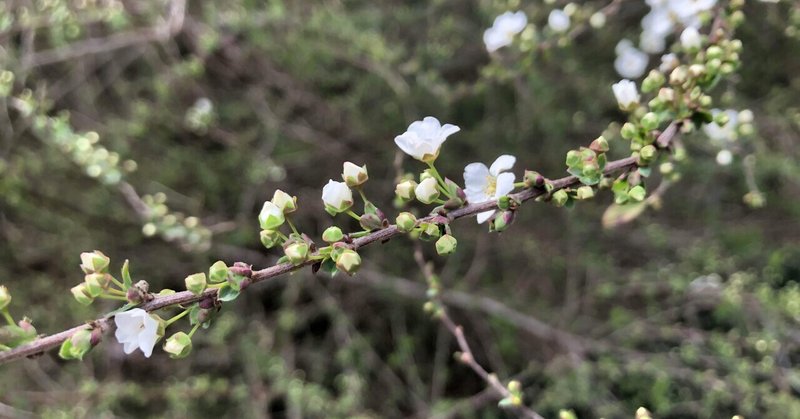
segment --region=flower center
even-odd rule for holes
[[[485,194],[488,196],[494,196],[496,192],[497,181],[496,177],[489,175],[491,176],[487,176],[487,184],[485,190]]]

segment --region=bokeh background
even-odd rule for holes
[[[482,0],[372,1],[237,0],[214,2],[83,0],[11,0],[0,4],[0,67],[15,72],[10,92],[26,100],[0,99],[0,282],[12,290],[12,314],[30,316],[40,333],[53,333],[114,309],[110,303],[83,307],[70,298],[69,288],[82,281],[78,253],[98,248],[111,257],[113,271],[129,258],[134,279],[146,279],[153,288],[183,289],[183,278],[219,260],[269,266],[279,254],[260,245],[256,213],[277,187],[299,197],[298,226],[316,238],[333,222],[322,208],[321,189],[329,178],[338,178],[345,159],[369,166],[368,195],[393,218],[394,182],[403,169],[419,171],[418,164],[400,155],[392,140],[412,122],[430,114],[463,129],[447,141],[438,164],[440,172],[460,182],[464,165],[510,153],[518,156],[517,176],[527,167],[554,178],[565,175],[564,154],[606,132],[621,158],[626,147],[616,133],[624,118],[612,95],[614,47],[622,37],[637,38],[647,6],[642,1],[625,0],[602,29],[588,28],[571,40],[487,54],[481,35],[499,12],[522,8],[539,28],[557,3]],[[511,230],[497,236],[469,219],[454,224],[458,253],[438,258],[429,243],[422,246],[443,280],[445,301],[454,320],[462,324],[479,361],[502,378],[522,381],[526,402],[548,418],[567,408],[580,417],[631,417],[640,405],[662,418],[800,417],[800,164],[800,54],[798,4],[749,2],[739,35],[744,45],[741,69],[712,93],[720,106],[754,112],[755,133],[735,143],[733,164],[721,167],[714,160],[718,150],[701,131],[684,137],[690,158],[680,165],[681,180],[664,193],[659,207],[616,229],[604,229],[600,219],[613,198],[608,192],[568,210],[544,204],[525,205]],[[0,367],[0,416],[83,417],[507,417],[474,372],[454,360],[455,342],[446,329],[422,310],[427,286],[413,258],[413,242],[401,238],[363,250],[364,266],[356,276],[329,278],[306,270],[251,287],[235,303],[226,305],[210,329],[198,331],[190,357],[172,361],[158,348],[152,358],[125,356],[111,335],[82,362],[60,360],[55,353]],[[756,209],[742,198],[757,189],[767,204]],[[580,7],[596,11],[607,2],[585,1]],[[335,222],[357,229],[342,215]]]

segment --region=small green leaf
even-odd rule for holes
[[[320,269],[320,271],[324,272],[333,277],[339,272],[336,266],[336,263],[330,258],[326,258],[322,263]]]
[[[121,274],[123,281],[124,289],[126,290],[132,286],[132,280],[129,271],[129,260],[126,259],[123,265],[121,270]]]
[[[222,287],[219,292],[219,297],[220,301],[232,301],[236,299],[239,295],[240,291],[239,289],[233,289],[229,283]]]

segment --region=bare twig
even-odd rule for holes
[[[30,343],[0,353],[0,364],[42,353],[59,345],[78,331],[93,327],[106,327],[112,317],[108,316],[52,335],[42,337]],[[140,307],[148,312],[167,307],[195,302],[201,299],[214,296],[218,289],[208,289],[199,295],[186,291],[155,298]],[[439,224],[466,217],[497,208],[497,201],[489,201],[481,203],[470,204],[442,215],[434,214],[419,220],[423,222]],[[253,283],[261,282],[302,268],[316,263],[316,259],[312,258],[301,264],[295,266],[287,262],[252,272],[251,279]],[[394,224],[355,240],[350,246],[356,249],[378,242],[383,242],[402,234]],[[608,175],[637,167],[637,162],[634,156],[609,162],[603,172]],[[521,203],[547,194],[543,188],[530,188],[510,196]],[[659,136],[656,143],[668,145],[678,132],[679,122],[672,122]],[[573,175],[550,181],[553,191],[579,185],[580,181]]]

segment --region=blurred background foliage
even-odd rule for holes
[[[299,196],[298,226],[316,237],[332,223],[319,201],[321,188],[348,160],[369,166],[368,195],[391,215],[394,181],[405,164],[391,140],[412,121],[432,114],[463,129],[445,145],[439,170],[459,182],[465,164],[512,152],[523,167],[557,178],[564,174],[564,153],[608,131],[613,134],[624,120],[612,96],[614,46],[621,37],[636,37],[646,4],[630,0],[600,29],[588,29],[570,42],[553,42],[545,48],[511,49],[492,61],[480,38],[496,14],[521,7],[540,28],[554,4],[512,1],[280,1],[189,2],[181,11],[182,2],[97,0],[10,0],[0,5],[0,67],[13,72],[12,93],[28,90],[31,109],[3,98],[0,117],[0,281],[13,292],[12,313],[31,317],[40,333],[50,333],[98,316],[98,307],[78,306],[68,289],[82,280],[78,252],[97,248],[109,255],[116,270],[128,258],[135,278],[148,280],[153,288],[181,289],[183,277],[220,259],[269,266],[276,258],[259,245],[256,212],[277,187]],[[521,380],[526,402],[548,418],[570,408],[580,417],[629,417],[641,405],[663,418],[746,416],[764,418],[800,417],[800,246],[800,147],[799,6],[749,2],[740,35],[744,45],[740,72],[713,92],[718,104],[754,111],[756,134],[736,146],[734,164],[722,167],[713,162],[716,151],[701,132],[685,137],[691,158],[681,166],[682,179],[663,196],[661,207],[620,228],[604,231],[599,219],[613,197],[605,193],[570,210],[527,204],[510,231],[491,236],[469,219],[453,225],[461,244],[455,256],[434,259],[453,318],[462,324],[480,362],[501,377]],[[125,355],[111,336],[82,362],[63,362],[55,354],[0,367],[0,397],[4,414],[53,417],[505,417],[481,380],[451,357],[456,346],[448,331],[422,311],[426,287],[407,239],[400,239],[364,250],[365,267],[356,277],[330,279],[304,271],[252,287],[234,304],[226,305],[213,327],[196,335],[193,355],[175,362],[158,349],[151,359]],[[767,206],[754,210],[741,199],[755,184],[765,195]],[[589,0],[581,6],[595,11],[606,3]]]

